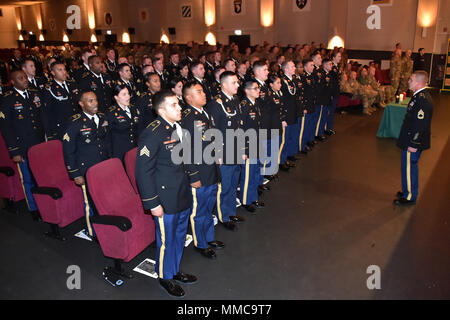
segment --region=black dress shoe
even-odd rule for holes
[[[259,188],[257,189],[260,189],[264,191],[266,191],[270,190],[270,187],[265,185],[261,185],[257,187]]]
[[[180,271],[173,277],[173,280],[185,284],[193,284],[197,282],[197,277],[193,275],[187,274]]]
[[[285,164],[282,164],[279,166],[282,171],[289,171],[290,167],[289,166]]]
[[[307,141],[307,145],[309,148],[313,148],[317,142],[315,141],[309,141],[308,143]]]
[[[294,161],[299,160],[293,156],[288,156],[287,159],[292,162],[296,162]]]
[[[397,198],[403,198],[404,196],[403,192],[399,191],[398,191],[396,195]]]
[[[322,141],[322,143],[325,139],[326,141],[326,137],[324,136],[316,136],[315,139],[317,141]]]
[[[260,201],[257,201],[253,202],[253,205],[257,208],[261,208],[265,206],[265,203]]]
[[[300,152],[298,153],[292,157],[296,160],[301,160],[302,156],[301,158]]]
[[[405,198],[401,197],[401,198],[396,199],[392,202],[396,205],[411,205],[417,203],[414,201],[408,200]]]
[[[185,295],[185,293],[183,289],[177,284],[176,284],[174,280],[171,280],[159,279],[159,283],[162,288],[165,289],[168,294],[173,297],[178,298],[183,298]]]
[[[243,205],[243,206],[247,211],[252,213],[256,211],[256,208],[252,205]]]
[[[39,211],[35,210],[36,211],[30,211],[31,216],[33,220],[34,221],[38,222],[42,221],[41,215],[40,215]]]
[[[308,146],[306,146],[305,149],[307,152],[312,151],[312,148]]]
[[[331,130],[326,130],[325,133],[326,134],[330,136],[333,135],[337,134],[336,133],[334,130],[330,129]]]
[[[201,253],[201,255],[209,259],[211,259],[213,260],[217,258],[215,251],[211,248],[207,247],[209,248],[204,249],[195,247],[195,250]]]
[[[232,221],[227,221],[229,222],[224,222],[223,225],[226,229],[233,231],[237,231],[237,227],[235,223]]]
[[[245,221],[246,220],[242,217],[235,215],[236,216],[232,216],[228,217],[230,218],[230,221],[232,221],[236,223],[241,223]]]
[[[208,242],[208,246],[209,245],[217,250],[223,249],[225,246],[226,245],[222,242],[218,240],[213,240],[215,241]]]
[[[293,167],[291,168],[296,167],[296,164],[295,163],[290,161],[286,161],[286,165],[288,165],[288,167]]]
[[[306,150],[302,150],[300,153],[303,155],[307,155],[308,153],[308,151]]]

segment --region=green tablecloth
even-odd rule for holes
[[[376,136],[380,138],[398,138],[403,120],[405,116],[406,112],[408,103],[409,105],[410,98],[406,98],[400,104],[392,103],[386,105],[380,125]]]

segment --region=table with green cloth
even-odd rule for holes
[[[402,102],[398,103],[393,102],[386,105],[380,125],[376,136],[380,138],[398,138],[404,118],[406,113],[410,98],[405,98]]]

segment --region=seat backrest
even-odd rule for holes
[[[135,192],[126,173],[121,160],[117,158],[112,158],[99,163],[89,168],[86,175],[89,192],[93,200],[97,210],[100,215],[110,215],[123,216],[131,218],[139,214],[143,214],[143,209],[140,197]]]
[[[136,181],[136,177],[135,170],[136,166],[137,146],[126,153],[124,160],[125,162],[126,171],[131,183],[133,188],[138,195],[139,193]]]
[[[0,134],[0,166],[9,167],[14,167],[16,166],[9,156],[9,153],[5,142],[3,137],[1,133]]]
[[[51,141],[38,144],[29,148],[28,153],[29,165],[38,186],[53,187],[61,186],[71,182],[67,170],[64,160],[62,141],[57,140],[53,140]]]

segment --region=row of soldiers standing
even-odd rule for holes
[[[87,235],[95,239],[95,233],[89,221],[95,210],[86,185],[85,173],[93,165],[112,157],[123,159],[127,152],[138,145],[137,176],[144,207],[151,210],[162,204],[167,215],[188,210],[177,206],[178,199],[168,194],[147,186],[148,182],[174,180],[170,173],[159,180],[141,180],[145,173],[139,174],[139,159],[149,160],[154,154],[152,145],[159,140],[168,151],[178,142],[171,139],[166,141],[166,135],[177,129],[179,124],[167,123],[157,109],[168,96],[176,97],[175,104],[184,110],[180,126],[192,130],[200,130],[203,135],[208,128],[217,128],[226,137],[226,130],[279,130],[258,143],[268,150],[267,158],[252,159],[248,145],[230,158],[225,152],[222,160],[205,171],[192,166],[187,170],[192,187],[190,201],[195,201],[196,212],[189,211],[196,247],[204,257],[215,258],[214,249],[224,248],[224,243],[214,239],[214,229],[211,225],[212,210],[215,204],[219,220],[228,230],[236,230],[236,224],[245,220],[236,214],[237,188],[240,184],[240,201],[248,211],[253,212],[265,205],[258,200],[258,195],[270,188],[263,184],[264,178],[273,179],[277,174],[263,172],[270,160],[285,171],[289,171],[302,154],[307,154],[318,142],[326,139],[325,134],[333,135],[333,116],[339,94],[339,72],[340,53],[336,53],[331,60],[323,60],[319,52],[312,53],[312,59],[303,61],[304,75],[297,77],[294,62],[290,60],[283,63],[279,74],[269,74],[268,66],[259,60],[241,77],[227,68],[206,66],[195,60],[178,66],[172,63],[164,71],[162,58],[153,61],[152,70],[139,77],[130,64],[117,64],[111,59],[105,63],[89,50],[85,50],[81,67],[68,73],[63,62],[55,59],[49,66],[49,82],[41,83],[33,74],[33,61],[24,59],[21,70],[13,71],[10,76],[12,86],[3,95],[0,102],[0,129],[11,157],[18,164],[30,212],[37,218],[38,214],[31,191],[35,183],[27,162],[27,152],[30,147],[47,140],[58,139],[63,143],[64,158],[70,177],[83,188],[86,206]],[[161,268],[160,279],[170,279],[183,276],[178,274],[180,256],[171,262],[175,266],[172,273]],[[164,135],[160,140],[143,138],[151,133]],[[195,90],[204,95],[205,101],[193,98]],[[180,252],[166,243],[165,250]],[[215,185],[200,192],[199,180],[205,187]],[[187,65],[191,77],[182,74]],[[177,85],[181,83],[185,87],[181,92]],[[141,90],[137,89],[138,79],[142,84]],[[170,88],[173,90],[159,92],[162,88]],[[224,139],[224,151],[229,142]],[[154,200],[166,197],[165,201]],[[159,229],[160,240],[163,230]],[[158,250],[163,246],[159,241]]]

